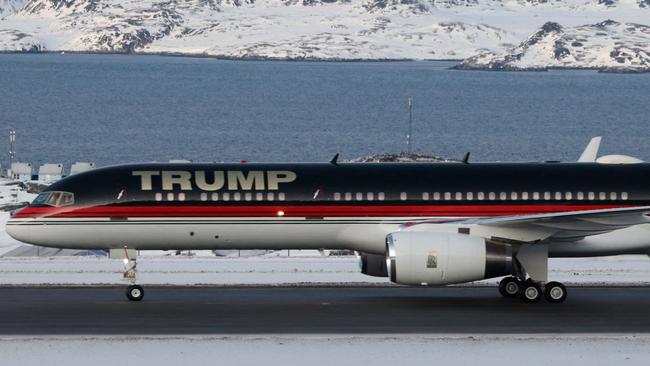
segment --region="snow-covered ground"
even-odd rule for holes
[[[465,365],[478,363],[485,365],[521,364],[526,365],[648,365],[650,335],[627,336],[569,335],[471,335],[442,336],[428,335],[394,335],[285,335],[281,336],[263,335],[245,336],[93,337],[0,337],[0,353],[3,365],[37,366],[52,364],[54,360],[72,366],[91,364],[95,366],[128,364],[161,366],[193,363],[201,365],[322,365],[355,366],[367,364],[378,365]]]
[[[155,53],[174,53],[236,58],[305,59],[462,59],[484,52],[506,53],[547,22],[556,22],[568,28],[599,23],[609,19],[628,24],[648,24],[650,17],[650,0],[402,0],[183,0],[160,1],[156,0],[83,0],[71,1],[49,0],[0,0],[0,51],[57,51]],[[608,61],[607,68],[620,66],[616,58],[607,58],[611,50],[618,49],[626,53],[639,48],[642,54],[649,53],[647,44],[619,32],[614,42],[603,42],[600,30],[586,27],[579,37],[586,37],[589,43],[603,46],[597,53]],[[547,59],[545,53],[538,61]],[[582,66],[578,61],[571,66]]]
[[[244,258],[228,257],[180,257],[144,256],[138,260],[139,282],[149,285],[264,286],[392,286],[388,279],[367,276],[360,273],[356,257],[254,257]],[[0,258],[0,285],[111,285],[122,284],[122,261],[99,257],[32,257],[10,258]],[[615,257],[576,259],[551,259],[549,278],[571,285],[597,286],[602,285],[650,286],[650,259],[646,256],[621,256]],[[473,283],[468,285],[491,286],[497,284],[497,278]]]

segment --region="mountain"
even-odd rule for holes
[[[548,22],[518,46],[503,52],[486,51],[464,60],[459,67],[463,69],[504,70],[523,70],[557,68],[590,68],[607,70],[616,69],[627,71],[650,71],[650,27],[633,23],[621,23],[611,20],[607,20],[596,24],[565,28],[558,23]]]
[[[572,31],[580,28],[580,39],[598,37],[602,30],[582,24],[597,24],[611,18],[622,24],[635,24],[639,26],[650,21],[650,0],[329,0],[0,0],[0,51],[55,51],[192,54],[228,58],[261,59],[326,59],[331,60],[376,59],[466,59],[479,54],[484,59],[495,59],[521,47],[521,42],[547,22],[554,22]],[[618,51],[626,55],[638,47],[635,36],[621,40]]]

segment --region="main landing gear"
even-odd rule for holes
[[[567,296],[567,289],[561,282],[548,282],[548,245],[540,244],[526,244],[519,247],[513,259],[513,276],[504,278],[499,284],[499,291],[503,297],[510,298],[519,298],[528,303],[537,303],[544,297],[548,303],[561,303],[565,301]]]
[[[137,267],[137,250],[129,249],[126,246],[122,249],[111,249],[109,254],[111,259],[122,259],[124,267],[123,278],[130,283],[126,290],[126,297],[131,301],[141,301],[144,296],[144,289],[136,283]]]
[[[562,283],[553,281],[546,283],[537,282],[530,279],[522,281],[512,275],[503,279],[499,284],[499,291],[503,297],[510,298],[519,298],[528,303],[535,303],[540,301],[542,297],[551,303],[560,303],[564,302],[567,296],[567,289]]]

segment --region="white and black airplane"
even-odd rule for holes
[[[612,164],[595,162],[592,145],[577,163],[338,163],[336,159],[328,163],[221,164],[157,163],[112,166],[70,176],[48,187],[27,207],[14,211],[7,225],[8,234],[20,241],[48,247],[109,250],[111,257],[124,259],[126,277],[132,279],[126,295],[131,300],[142,300],[144,292],[135,279],[136,250],[257,249],[350,249],[359,252],[363,274],[388,277],[395,283],[416,286],[438,286],[505,276],[498,287],[504,297],[519,297],[527,302],[538,302],[542,297],[553,303],[564,302],[568,291],[560,282],[548,282],[548,257],[648,254],[650,250],[650,163]]]

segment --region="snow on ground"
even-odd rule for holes
[[[135,53],[173,53],[238,58],[304,59],[457,59],[466,58],[485,50],[501,52],[522,41],[546,22],[555,22],[567,27],[598,23],[610,19],[623,23],[647,24],[650,12],[647,0],[565,0],[561,1],[515,0],[344,0],[225,0],[161,1],[153,0],[82,0],[70,1],[48,0],[0,0],[0,28],[0,51],[67,51]],[[626,54],[636,47],[634,38],[622,38],[617,46]],[[598,36],[598,30],[586,29],[585,37]]]
[[[149,285],[197,285],[222,286],[392,286],[388,279],[367,276],[360,273],[356,257],[250,257],[246,258],[228,257],[179,257],[143,256],[138,262],[139,283]],[[8,258],[0,258],[0,285],[122,285],[122,261],[99,257],[34,257]],[[549,278],[571,285],[609,285],[642,286],[650,285],[650,261],[647,256],[622,256],[616,257],[568,259],[551,259]],[[490,286],[497,284],[497,278],[473,283],[469,285]]]
[[[192,362],[203,365],[214,364],[234,366],[241,365],[322,365],[355,366],[367,364],[382,365],[465,365],[479,362],[483,365],[521,364],[530,365],[648,365],[650,336],[557,335],[480,335],[476,336],[394,335],[256,335],[242,336],[96,337],[92,336],[62,337],[0,337],[0,353],[3,365],[48,365],[54,359],[71,366],[91,364],[95,366],[129,364],[155,365],[159,366],[185,364]]]

